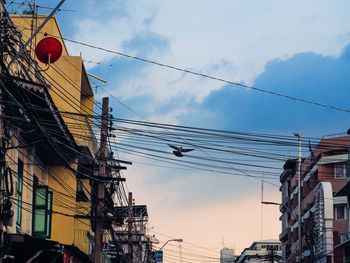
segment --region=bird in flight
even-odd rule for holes
[[[183,157],[183,154],[182,153],[193,151],[195,149],[185,149],[181,147],[179,147],[172,145],[168,144],[170,147],[174,149],[173,154],[178,157]]]

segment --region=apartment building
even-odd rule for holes
[[[346,197],[338,195],[334,197],[334,194],[345,186],[349,177],[349,168],[348,170],[350,139],[349,135],[335,138],[325,138],[319,141],[315,148],[312,149],[308,157],[302,160],[300,177],[301,181],[300,187],[301,191],[301,214],[299,218],[298,209],[298,161],[294,159],[287,160],[283,167],[284,169],[280,177],[282,197],[282,203],[280,207],[282,226],[282,231],[279,237],[282,244],[282,255],[286,262],[344,262],[343,251],[336,246],[344,241],[347,231],[347,226],[348,214],[346,209],[347,205],[347,201]],[[301,237],[298,236],[299,223],[301,227]],[[302,246],[300,247],[300,238]]]
[[[1,182],[1,206],[1,229],[4,233],[1,237],[0,263],[4,257],[6,262],[27,262],[28,260],[38,262],[49,262],[60,259],[87,262],[93,251],[93,231],[90,218],[91,188],[89,176],[94,175],[91,165],[96,149],[92,128],[93,94],[81,57],[69,57],[55,17],[51,18],[43,29],[46,34],[38,34],[35,43],[50,34],[60,42],[63,48],[61,59],[47,70],[47,65],[34,60],[34,43],[21,52],[18,52],[33,32],[33,16],[17,15],[9,16],[4,6],[4,1],[0,1],[1,18],[0,23],[2,35],[1,40],[1,63],[0,67],[1,111],[0,129],[1,133],[1,167],[3,172]],[[46,17],[41,15],[34,23],[41,24]]]
[[[238,263],[261,262],[282,262],[281,242],[278,240],[273,239],[269,240],[264,240],[254,241],[251,245],[250,247],[244,249],[242,253],[238,256],[234,262]]]

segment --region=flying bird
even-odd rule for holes
[[[195,149],[185,149],[181,147],[179,147],[172,145],[168,144],[170,147],[174,149],[173,154],[178,157],[183,157],[183,154],[182,153],[193,151]]]

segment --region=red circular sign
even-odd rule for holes
[[[48,64],[50,57],[50,63],[53,63],[57,61],[60,57],[62,53],[62,47],[61,43],[55,38],[49,37],[48,38],[42,39],[38,44],[35,50],[35,53],[39,61],[43,63]]]

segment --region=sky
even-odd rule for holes
[[[205,0],[177,1],[161,0],[73,0],[67,0],[61,8],[68,10],[57,13],[57,18],[64,37],[112,50],[254,87],[349,110],[348,95],[350,83],[350,36],[349,1],[333,1],[223,0],[219,1]],[[238,86],[181,72],[80,45],[66,42],[70,55],[81,55],[84,60],[113,65],[86,63],[87,71],[107,81],[107,86],[93,79],[93,85],[98,85],[95,97],[99,100],[110,93],[119,100],[111,99],[115,117],[197,127],[260,133],[291,135],[295,132],[307,137],[321,137],[328,134],[345,133],[349,127],[348,121],[349,113],[338,111],[256,91]],[[183,249],[189,242],[200,246],[218,250],[225,246],[234,248],[237,255],[255,240],[277,238],[281,230],[278,207],[261,207],[261,181],[250,178],[230,176],[193,170],[181,171],[153,166],[151,160],[143,160],[131,155],[121,154],[120,158],[136,161],[124,174],[127,179],[128,189],[133,192],[137,203],[148,205],[150,228],[163,243],[169,237],[184,238]],[[264,200],[280,202],[280,194],[278,187],[265,185]],[[53,7],[58,1],[38,0],[39,5]],[[282,162],[276,165],[282,169]],[[43,8],[40,13],[48,13]],[[263,222],[261,231],[261,213]]]

